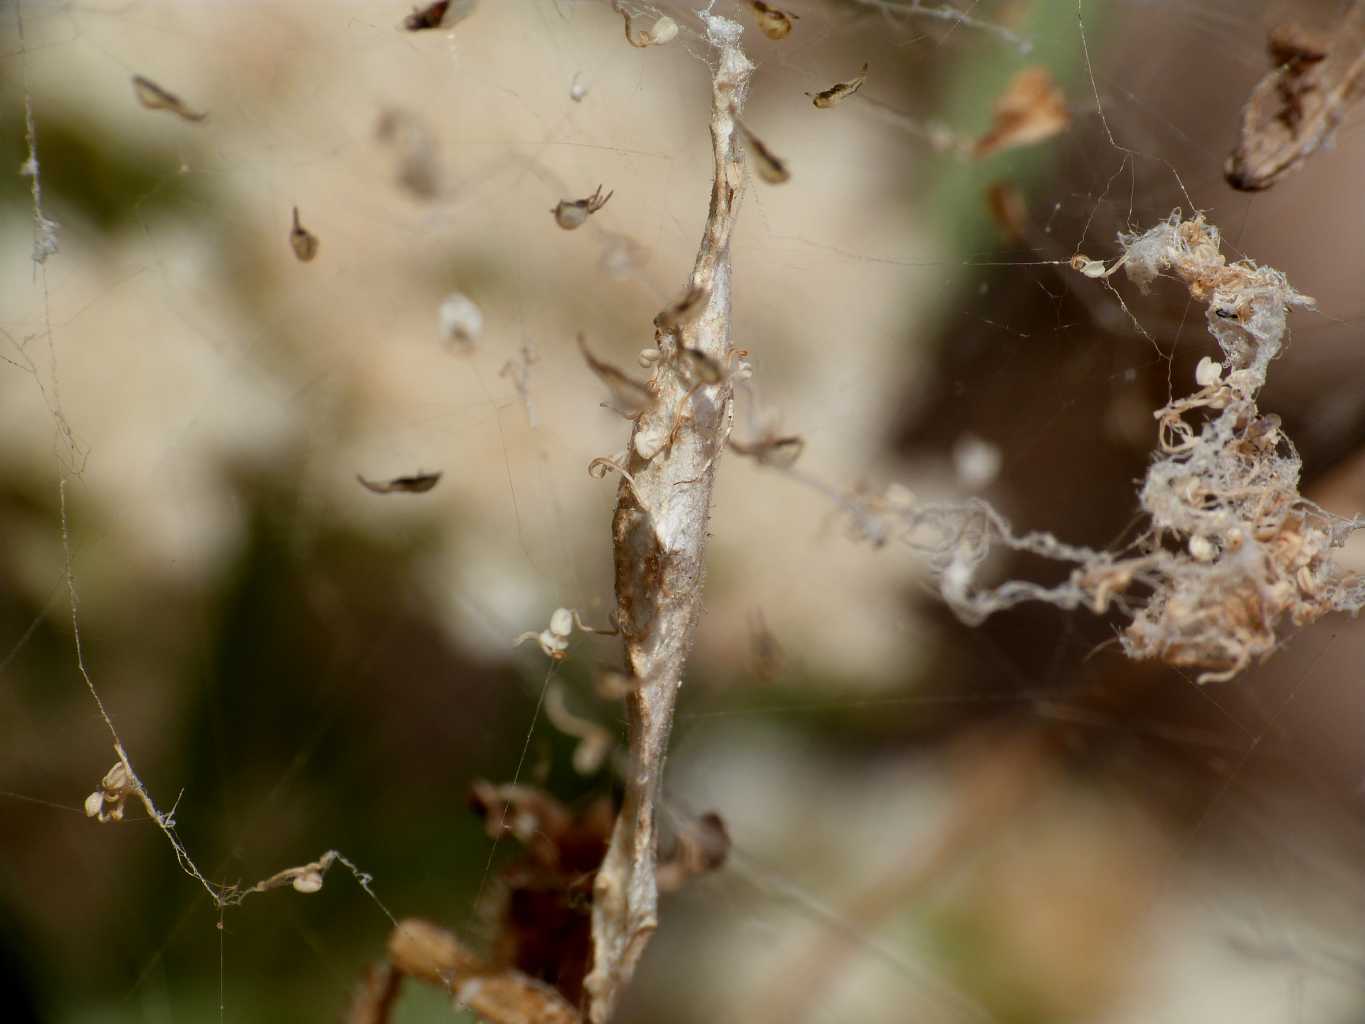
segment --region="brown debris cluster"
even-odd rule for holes
[[[347,1024],[388,1024],[404,977],[445,988],[457,1006],[468,1008],[492,1024],[580,1024],[584,982],[591,960],[591,909],[594,879],[614,826],[616,810],[610,797],[597,798],[576,811],[534,786],[477,781],[470,791],[470,807],[483,821],[490,840],[509,836],[521,844],[522,854],[499,874],[496,939],[486,955],[469,948],[453,931],[414,917],[398,922],[389,938],[386,964],[373,967],[354,992],[346,1018]],[[729,839],[720,816],[710,812],[679,828],[671,854],[658,865],[659,888],[673,892],[694,876],[720,868],[728,855]]]

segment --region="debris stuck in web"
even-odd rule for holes
[[[679,27],[674,19],[666,15],[655,17],[647,29],[638,29],[636,24],[646,16],[643,12],[634,12],[621,0],[613,0],[613,9],[623,16],[625,36],[630,45],[639,48],[667,44],[679,34]]]
[[[291,247],[297,259],[302,262],[311,262],[315,257],[319,247],[319,239],[301,225],[299,212],[296,205],[293,209],[293,222],[289,238]]]
[[[826,89],[814,94],[806,93],[812,100],[814,107],[825,109],[833,107],[857,93],[864,84],[870,67],[869,63],[864,62],[858,75],[847,81],[840,82]]]
[[[422,473],[394,478],[387,481],[372,481],[357,474],[357,481],[368,490],[377,494],[408,493],[424,493],[433,489],[441,478],[442,472]]]
[[[1268,48],[1272,69],[1255,86],[1244,107],[1237,145],[1225,163],[1225,178],[1233,188],[1246,191],[1264,190],[1301,167],[1310,156],[1328,146],[1350,107],[1359,100],[1365,80],[1365,5],[1353,3],[1329,35],[1315,36],[1294,23],[1278,26],[1269,33]]]
[[[471,351],[483,332],[484,322],[482,310],[471,298],[461,292],[453,292],[443,300],[438,312],[439,329],[442,337],[452,349],[465,353]]]
[[[982,158],[1003,150],[1038,143],[1059,134],[1070,125],[1070,116],[1064,96],[1047,68],[1040,65],[1023,69],[1012,78],[995,104],[992,126],[974,145],[973,156]]]
[[[123,818],[127,798],[137,792],[135,781],[124,762],[119,761],[104,775],[99,789],[87,796],[84,802],[85,816],[95,818],[101,823],[119,823]]]
[[[786,162],[778,157],[746,126],[740,125],[752,155],[755,168],[760,178],[770,184],[781,184],[790,180],[791,174]]]
[[[450,5],[450,0],[437,0],[421,8],[415,8],[404,20],[404,29],[413,32],[440,28]]]
[[[614,191],[602,196],[602,184],[588,197],[575,200],[561,199],[551,211],[559,227],[565,230],[574,230],[586,223],[588,217],[602,209],[614,194]]]
[[[376,125],[375,136],[380,143],[393,149],[398,157],[397,181],[402,188],[417,199],[428,200],[435,198],[441,190],[442,171],[438,157],[435,138],[425,121],[417,115],[402,109],[389,109],[381,113]]]
[[[599,770],[616,742],[611,733],[597,723],[576,714],[568,708],[563,686],[555,680],[547,687],[544,700],[546,715],[552,725],[560,732],[579,740],[572,757],[573,768],[580,775],[591,775]]]
[[[1124,255],[1105,272],[1102,264],[1078,256],[1077,270],[1089,277],[1105,277],[1120,266],[1144,292],[1158,277],[1175,276],[1206,309],[1206,325],[1222,351],[1221,363],[1205,358],[1196,370],[1197,391],[1156,410],[1158,450],[1138,494],[1147,527],[1129,549],[1115,553],[1068,545],[1045,533],[1018,534],[985,502],[930,504],[907,500],[855,500],[855,524],[874,541],[893,535],[929,557],[945,599],[962,619],[972,624],[1023,601],[1042,601],[1066,608],[1086,607],[1098,614],[1115,607],[1130,619],[1120,639],[1127,655],[1196,670],[1200,682],[1224,681],[1274,652],[1288,626],[1303,626],[1332,611],[1358,612],[1365,604],[1365,581],[1341,574],[1331,552],[1365,521],[1335,516],[1302,497],[1298,489],[1301,460],[1275,416],[1261,413],[1255,400],[1286,337],[1288,310],[1314,306],[1314,300],[1292,288],[1282,272],[1245,260],[1229,263],[1220,251],[1220,233],[1200,215],[1187,220],[1178,211],[1149,231],[1119,236]],[[1076,565],[1066,582],[1050,587],[1018,580],[983,589],[975,584],[976,572],[996,545]]]
[[[207,113],[194,110],[187,105],[181,98],[141,75],[134,75],[132,81],[136,98],[143,107],[152,110],[167,110],[188,121],[199,122],[207,118]]]
[[[780,9],[761,0],[750,0],[750,5],[754,12],[757,26],[770,40],[781,40],[788,36],[792,30],[794,20],[799,20],[799,16]]]
[[[544,654],[556,662],[567,657],[568,643],[574,627],[574,613],[569,609],[561,607],[556,609],[552,614],[548,628],[538,633],[534,631],[527,631],[520,634],[514,642],[515,647],[530,640],[537,642]]]

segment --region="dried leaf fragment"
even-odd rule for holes
[[[777,156],[745,126],[741,126],[753,156],[754,165],[761,179],[770,184],[781,184],[790,180],[791,174],[785,162]]]
[[[602,196],[602,185],[599,185],[593,194],[584,198],[575,200],[561,200],[551,211],[558,225],[565,230],[574,230],[586,222],[588,217],[602,209],[614,194],[614,190]]]
[[[301,225],[298,207],[296,205],[293,209],[293,224],[289,238],[291,247],[297,259],[301,262],[309,262],[313,260],[317,253],[319,246],[319,239]]]
[[[869,63],[865,62],[858,75],[847,81],[840,82],[816,94],[806,93],[807,96],[811,96],[815,107],[824,109],[833,107],[855,94],[861,89],[866,79],[870,67]]]
[[[794,20],[799,20],[799,16],[779,9],[760,0],[750,0],[750,5],[755,13],[757,26],[771,40],[781,40],[791,33]]]
[[[1040,65],[1026,68],[1014,75],[995,104],[992,127],[974,145],[973,156],[983,158],[1001,150],[1034,144],[1059,134],[1069,126],[1070,116],[1063,94],[1047,68]]]
[[[413,12],[404,19],[404,28],[411,32],[440,28],[450,5],[450,0],[437,0],[421,8],[414,8]]]
[[[433,489],[442,477],[441,471],[433,473],[422,473],[394,478],[387,481],[371,481],[358,474],[357,481],[368,490],[377,494],[404,493],[424,493]]]
[[[1256,84],[1244,108],[1237,146],[1225,162],[1225,178],[1232,187],[1246,192],[1265,189],[1302,166],[1310,156],[1328,143],[1349,109],[1365,92],[1365,5],[1355,3],[1329,37],[1320,38],[1291,23],[1272,30],[1267,45],[1273,68]]]
[[[134,75],[132,81],[136,98],[143,107],[152,110],[167,110],[186,120],[197,122],[204,120],[208,115],[204,112],[198,112],[187,106],[181,98],[141,75]]]

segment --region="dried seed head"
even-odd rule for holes
[[[297,259],[302,262],[309,262],[313,260],[317,253],[319,246],[319,239],[301,225],[297,205],[293,209],[293,224],[289,238],[290,244]]]

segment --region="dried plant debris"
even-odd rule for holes
[[[547,718],[558,731],[579,740],[572,757],[573,768],[579,775],[591,775],[598,771],[615,745],[615,737],[601,725],[573,713],[567,706],[563,686],[555,680],[546,689],[544,703]]]
[[[442,477],[442,472],[420,473],[408,476],[402,476],[385,481],[375,481],[369,480],[358,474],[357,481],[368,490],[377,494],[408,493],[416,494],[428,492],[434,488]]]
[[[397,180],[400,186],[416,198],[423,200],[433,199],[440,193],[442,174],[435,139],[425,121],[417,115],[400,109],[389,109],[380,114],[376,126],[376,138],[382,144],[395,150],[398,156]]]
[[[762,465],[790,468],[799,458],[805,447],[805,440],[797,435],[780,435],[769,433],[752,442],[742,442],[732,436],[727,441],[728,447],[737,454],[752,458]]]
[[[461,352],[470,352],[484,331],[484,318],[481,308],[468,296],[460,292],[452,292],[443,300],[438,312],[438,323],[441,336],[450,347]]]
[[[684,326],[695,323],[710,301],[710,289],[698,284],[692,284],[682,298],[658,313],[654,319],[654,325],[661,331],[674,331]],[[641,363],[647,368],[652,367],[658,360],[658,349],[645,350],[656,354],[649,356],[641,352]]]
[[[1028,217],[1027,205],[1022,193],[1014,183],[1009,181],[996,181],[987,186],[985,197],[988,211],[1003,238],[1009,243],[1017,243],[1024,240]]]
[[[761,609],[754,609],[748,617],[749,637],[749,668],[754,677],[763,682],[771,682],[778,678],[785,662],[785,654],[781,645],[769,626]]]
[[[137,783],[126,764],[120,759],[104,776],[99,789],[87,796],[84,803],[84,809],[87,817],[95,818],[101,823],[117,823],[123,819],[126,801],[129,796],[137,794]]]
[[[143,107],[152,110],[167,110],[188,121],[199,122],[207,118],[207,113],[197,111],[189,107],[181,98],[141,75],[134,75],[132,81],[136,98]]]
[[[755,168],[760,178],[770,184],[781,184],[790,180],[791,174],[786,162],[778,157],[746,126],[740,125],[753,158]]]
[[[862,87],[866,79],[870,65],[865,61],[858,75],[847,81],[840,82],[824,90],[814,94],[806,93],[812,100],[814,107],[825,109],[833,107],[857,93]]]
[[[408,977],[443,988],[451,994],[456,1009],[468,1010],[490,1024],[580,1024],[579,1012],[552,986],[510,967],[491,964],[464,945],[452,932],[424,920],[411,918],[398,922],[390,936],[388,950],[390,964],[399,977]],[[358,1017],[357,1003],[368,1005],[380,1001],[369,991],[376,986],[373,982],[355,998],[350,1011],[350,1019],[368,1022],[374,1018]],[[391,983],[381,975],[381,986]],[[390,1004],[393,996],[381,997]]]
[[[1070,125],[1070,116],[1064,96],[1047,67],[1033,65],[1015,74],[995,104],[992,126],[973,146],[973,156],[983,158],[999,151],[1038,143],[1063,132]]]
[[[723,867],[729,855],[731,840],[721,817],[716,812],[708,812],[695,819],[687,822],[678,829],[671,854],[659,862],[656,871],[658,889],[663,892],[676,892],[694,877],[715,871]]]
[[[1014,535],[1005,521],[984,502],[934,506],[909,499],[884,508],[861,507],[865,521],[883,520],[883,530],[927,554],[939,573],[941,593],[960,617],[971,623],[1022,601],[1038,600],[1069,608],[1085,606],[1099,614],[1115,607],[1130,620],[1120,637],[1126,654],[1199,671],[1200,682],[1225,681],[1274,651],[1288,625],[1303,626],[1332,611],[1358,611],[1365,603],[1365,582],[1339,572],[1331,552],[1365,521],[1335,516],[1299,495],[1301,460],[1275,416],[1262,414],[1255,399],[1286,339],[1288,310],[1313,306],[1313,300],[1291,287],[1284,274],[1244,259],[1230,264],[1220,252],[1220,233],[1200,215],[1187,220],[1178,212],[1145,233],[1120,235],[1124,254],[1108,271],[1086,272],[1099,261],[1077,258],[1088,277],[1103,277],[1120,267],[1144,291],[1158,276],[1176,276],[1207,310],[1206,323],[1222,352],[1222,360],[1205,359],[1196,372],[1197,391],[1156,410],[1158,449],[1138,495],[1147,526],[1130,548],[1118,553],[1071,546],[1047,534]],[[1065,582],[1051,588],[1019,580],[980,590],[972,580],[994,544],[1077,565]]]
[[[572,200],[562,199],[551,211],[558,226],[565,230],[574,230],[583,225],[591,215],[603,208],[614,194],[614,191],[602,196],[602,185],[599,185],[593,194],[582,199]]]
[[[412,13],[406,17],[403,24],[406,30],[412,32],[435,29],[440,28],[451,4],[451,0],[437,0],[423,7],[414,9]]]
[[[301,225],[299,211],[296,205],[293,209],[293,217],[292,226],[289,236],[290,245],[297,259],[301,262],[311,262],[317,254],[319,246],[319,238]]]
[[[800,20],[797,15],[783,10],[759,0],[749,0],[750,7],[754,10],[757,27],[771,40],[780,40],[786,38],[792,30],[794,20]]]
[[[1268,49],[1273,69],[1256,84],[1244,108],[1237,146],[1225,161],[1225,178],[1233,188],[1248,191],[1263,190],[1299,168],[1314,153],[1328,144],[1350,107],[1365,93],[1365,4],[1354,3],[1331,33],[1318,37],[1293,24],[1279,26],[1269,33]]]
[[[612,408],[628,418],[634,418],[654,404],[655,399],[647,384],[630,376],[615,366],[597,358],[588,347],[585,335],[580,331],[577,340],[580,351],[589,367],[607,387],[612,397]]]
[[[679,27],[675,20],[667,15],[655,16],[647,29],[639,29],[637,24],[649,14],[642,11],[633,11],[624,0],[613,0],[613,9],[623,16],[625,36],[630,45],[639,48],[667,44],[679,34]]]
[[[327,852],[315,862],[283,870],[251,887],[250,892],[261,893],[286,886],[292,887],[295,891],[305,894],[314,894],[322,889],[324,876],[340,856],[336,850]]]

